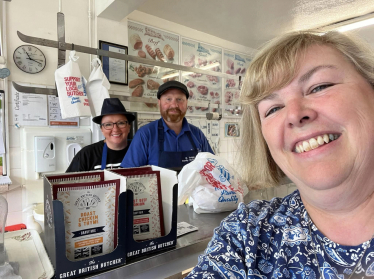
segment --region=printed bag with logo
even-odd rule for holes
[[[86,88],[86,80],[81,74],[77,61],[79,57],[75,55],[75,51],[71,51],[69,57],[70,60],[66,64],[59,68],[55,72],[55,80],[58,93],[62,117],[64,119],[74,117],[87,117],[91,116],[91,112],[87,95]]]
[[[243,202],[243,198],[248,192],[247,187],[243,184],[239,175],[228,163],[225,159],[207,152],[201,152],[196,157],[194,161],[184,166],[178,176],[178,204],[183,204],[187,198],[192,197],[194,209],[195,213],[211,213],[235,210],[240,202]]]

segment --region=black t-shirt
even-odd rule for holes
[[[89,145],[83,148],[76,154],[66,172],[76,172],[96,170],[100,170],[101,168],[102,153],[104,145],[104,141],[99,141],[99,142]],[[122,161],[129,147],[129,143],[124,149],[120,150],[112,150],[108,148],[106,167],[106,169],[115,168],[119,168]]]

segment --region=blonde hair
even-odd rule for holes
[[[310,30],[306,31],[293,32],[272,40],[256,54],[249,67],[245,76],[241,93],[241,102],[243,106],[243,114],[241,122],[242,136],[240,151],[241,167],[242,177],[246,182],[249,187],[266,187],[278,185],[284,174],[274,161],[271,155],[268,147],[262,135],[260,119],[257,108],[258,103],[273,92],[282,88],[291,82],[298,70],[297,65],[298,60],[303,56],[308,48],[313,45],[327,45],[339,51],[348,61],[352,63],[358,72],[370,83],[374,86],[374,55],[369,45],[351,34],[347,35],[334,31],[323,33],[321,31]]]

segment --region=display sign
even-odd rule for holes
[[[225,73],[242,77],[241,80],[243,79],[247,69],[251,61],[251,57],[246,55],[236,53],[228,50],[224,50],[223,59],[224,59],[223,64],[223,69]],[[241,85],[239,84],[239,80],[227,78],[224,79],[224,92],[223,105],[235,105],[239,104],[239,100],[240,92]]]
[[[178,35],[135,22],[128,21],[128,39],[129,43],[128,47],[129,55],[137,56],[142,58],[175,64],[179,64],[179,35]],[[157,98],[156,94],[158,89],[161,84],[169,80],[179,80],[179,71],[174,70],[169,68],[165,68],[138,63],[133,62],[129,62],[128,68],[129,84],[129,90],[132,96],[139,97]],[[146,103],[132,102],[129,108],[133,111],[158,111],[157,104],[151,103]]]
[[[212,71],[221,72],[222,66],[222,48],[210,45],[184,38],[182,38],[182,65],[190,67],[198,68]],[[190,95],[190,100],[201,101],[207,101],[214,104],[220,104],[221,102],[222,82],[220,77],[193,73],[182,73],[182,81],[188,88]],[[209,112],[208,107],[188,106],[188,114],[204,114]],[[214,112],[215,108],[211,111]]]

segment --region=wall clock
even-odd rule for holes
[[[18,47],[17,47],[14,52],[13,57],[14,62],[19,69],[27,73],[34,74],[41,72],[45,67],[46,65],[46,58],[41,50],[36,47],[32,45],[23,45]]]

